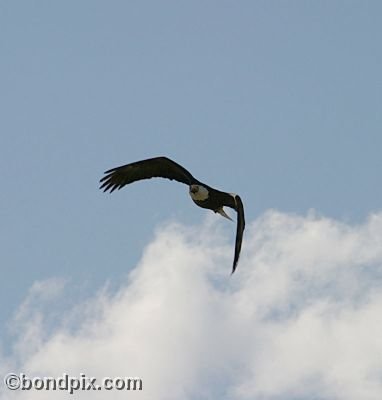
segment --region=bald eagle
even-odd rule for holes
[[[114,168],[105,172],[106,175],[100,180],[101,188],[104,192],[118,190],[126,185],[140,180],[158,177],[174,180],[189,186],[189,193],[194,203],[200,207],[211,210],[231,220],[222,207],[227,206],[237,211],[237,225],[235,247],[232,274],[235,270],[239,259],[245,225],[244,209],[242,201],[238,194],[228,193],[217,190],[199,181],[193,177],[189,171],[177,163],[166,157],[156,157],[135,162]]]

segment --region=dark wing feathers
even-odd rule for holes
[[[236,204],[237,218],[237,229],[236,234],[235,249],[233,267],[232,273],[234,273],[239,259],[242,244],[243,234],[245,227],[245,222],[244,209],[243,204],[241,198],[237,195],[235,195]]]
[[[222,206],[226,206],[236,210],[237,214],[237,227],[236,234],[235,249],[232,274],[235,271],[239,258],[242,244],[243,234],[245,228],[245,224],[244,207],[240,196],[236,194],[223,192],[213,189],[215,196],[218,196],[219,202]]]
[[[101,184],[100,189],[104,189],[104,192],[108,191],[112,192],[117,189],[119,189],[128,184],[139,180],[148,179],[155,177],[160,177],[178,181],[179,182],[189,185],[197,181],[193,177],[187,170],[180,165],[166,157],[158,157],[135,162],[111,169],[105,172],[106,175],[100,181]]]

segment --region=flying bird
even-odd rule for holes
[[[225,205],[237,211],[237,225],[235,247],[232,274],[235,270],[239,259],[245,225],[244,209],[242,201],[238,194],[228,193],[217,190],[195,179],[189,171],[177,163],[166,157],[156,157],[135,162],[114,168],[105,172],[106,175],[100,180],[101,185],[100,187],[104,192],[118,190],[126,185],[136,181],[158,177],[174,180],[189,186],[189,193],[194,203],[200,207],[211,210],[219,214],[228,219],[232,220],[225,212],[223,208]]]

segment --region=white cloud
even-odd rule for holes
[[[83,373],[100,378],[106,376],[140,376],[143,380],[143,392],[76,392],[76,398],[106,399],[124,397],[155,400],[166,399],[269,399],[381,400],[382,391],[382,214],[372,215],[363,225],[353,226],[311,214],[305,217],[270,211],[248,226],[238,271],[230,278],[233,245],[225,236],[224,222],[209,217],[201,228],[171,224],[161,228],[146,249],[143,258],[116,294],[104,289],[87,302],[67,311],[54,328],[45,329],[54,307],[49,308],[52,293],[66,295],[61,281],[37,282],[17,315],[15,324],[21,328],[15,338],[15,353],[2,364],[32,376],[61,376],[65,371],[74,377]],[[62,392],[30,391],[27,399],[67,398]],[[25,397],[25,393],[2,391],[1,400]]]

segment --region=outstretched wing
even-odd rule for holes
[[[111,169],[105,172],[106,175],[100,181],[101,185],[100,188],[105,192],[110,190],[110,193],[117,189],[120,189],[124,186],[135,181],[157,177],[165,178],[183,183],[189,185],[196,181],[190,173],[185,168],[166,157],[158,157],[135,162]]]
[[[237,226],[235,246],[235,250],[234,257],[232,274],[234,273],[239,259],[242,244],[243,234],[245,227],[244,207],[241,198],[237,195],[235,195],[236,208],[237,214]]]
[[[218,191],[214,191],[218,194],[222,205],[235,209],[237,213],[237,225],[236,236],[234,257],[232,273],[234,273],[239,259],[242,244],[243,234],[245,228],[245,224],[244,207],[241,199],[239,195],[233,193],[229,193]]]

